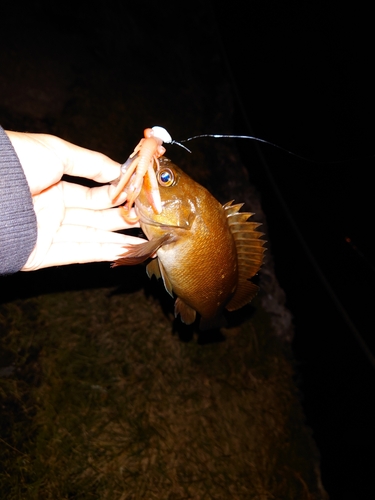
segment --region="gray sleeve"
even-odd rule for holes
[[[8,137],[0,126],[0,275],[10,274],[18,271],[23,267],[31,253],[36,243],[37,235],[37,222],[32,199],[28,184],[21,165],[14,149]]]

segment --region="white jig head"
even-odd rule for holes
[[[162,127],[158,126],[151,127],[154,134],[154,137],[156,137],[162,140],[163,143],[165,143],[169,144],[173,142],[172,139],[172,138],[166,129]]]

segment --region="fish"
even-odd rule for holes
[[[256,275],[262,265],[266,241],[261,237],[265,234],[257,230],[262,223],[247,221],[254,214],[249,212],[239,212],[244,203],[233,204],[233,200],[222,205],[208,190],[195,181],[169,159],[163,156],[159,160],[159,169],[156,173],[160,192],[162,208],[161,213],[155,213],[149,201],[147,187],[143,187],[135,201],[135,208],[142,230],[147,238],[146,243],[125,246],[126,250],[112,266],[140,264],[150,258],[146,271],[150,279],[154,276],[162,279],[166,290],[172,297],[176,297],[174,308],[175,318],[179,315],[183,323],[189,325],[195,321],[198,313],[200,317],[200,329],[208,329],[215,325],[225,309],[231,311],[239,309],[250,302],[256,295],[260,287],[249,280]]]

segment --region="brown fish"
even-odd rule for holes
[[[158,278],[162,278],[166,289],[171,296],[177,295],[175,306],[175,316],[180,315],[183,322],[187,324],[194,323],[197,311],[201,317],[201,326],[208,326],[225,308],[230,311],[238,309],[251,301],[258,291],[258,287],[248,279],[254,276],[262,265],[265,241],[261,239],[262,233],[256,230],[261,224],[247,221],[252,213],[239,213],[242,204],[232,205],[232,201],[222,205],[203,187],[192,179],[168,159],[163,156],[160,160],[160,169],[157,174],[162,204],[162,213],[155,214],[147,198],[147,188],[143,188],[135,202],[136,211],[140,219],[141,228],[149,240],[142,244],[127,247],[127,251],[113,266],[138,264],[150,257],[157,255],[147,266],[147,273],[150,278],[154,275]]]

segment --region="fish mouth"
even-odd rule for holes
[[[165,228],[188,229],[178,225],[169,224],[162,222],[157,221],[150,217],[142,208],[141,204],[137,203],[137,199],[135,204],[137,213],[140,223],[142,223],[146,225],[149,225],[162,228]],[[164,202],[162,203],[163,209],[167,203],[168,205],[168,202]]]

